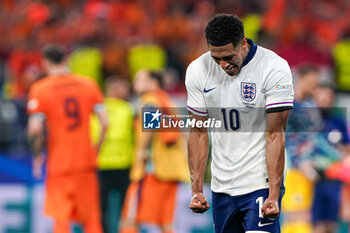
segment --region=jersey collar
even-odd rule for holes
[[[243,62],[242,67],[243,67],[249,63],[251,61],[255,54],[257,49],[257,45],[250,39],[247,38],[247,42],[251,45],[251,47],[246,58]]]

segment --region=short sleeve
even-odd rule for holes
[[[280,67],[275,67],[267,76],[265,84],[265,88],[266,106],[265,108],[267,112],[273,112],[280,111],[293,108],[294,92],[293,88],[293,84],[291,72],[288,64],[282,63]]]
[[[207,116],[208,113],[207,110],[202,90],[200,83],[202,77],[203,80],[204,76],[200,74],[200,67],[196,66],[197,64],[193,62],[194,63],[191,63],[187,69],[186,74],[186,79],[185,81],[187,93],[187,107],[188,111],[189,111],[196,115],[203,116]]]
[[[27,110],[28,114],[45,114],[46,112],[45,99],[43,89],[41,92],[39,87],[35,84],[33,84],[29,92],[27,104]]]

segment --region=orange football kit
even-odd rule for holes
[[[58,223],[66,223],[72,220],[84,224],[85,232],[101,232],[100,227],[100,212],[98,182],[96,172],[96,159],[97,153],[90,140],[90,131],[89,124],[90,116],[96,107],[103,102],[103,96],[97,85],[92,80],[72,74],[51,77],[47,77],[35,83],[30,90],[28,102],[28,110],[29,114],[44,114],[48,133],[48,146],[47,169],[45,210],[46,215],[52,216]]]

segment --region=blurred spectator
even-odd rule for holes
[[[106,97],[104,101],[109,121],[109,126],[103,143],[100,150],[98,158],[99,179],[103,229],[105,233],[113,232],[117,232],[120,211],[123,203],[127,188],[129,184],[130,167],[134,158],[134,144],[133,123],[134,119],[132,106],[126,101],[130,94],[130,86],[128,80],[113,76],[106,79]],[[99,138],[101,127],[96,116],[92,123],[92,128],[94,140],[97,144]],[[114,202],[114,206],[110,203],[113,198],[120,202]]]
[[[29,148],[27,142],[25,126],[27,125],[27,121],[25,111],[25,107],[23,102],[11,100],[0,99],[0,153],[4,153],[7,155],[16,157],[19,155],[28,154]]]
[[[319,74],[317,68],[311,65],[305,65],[299,69],[298,74],[294,88],[295,92],[295,96],[294,107],[290,114],[287,126],[286,143],[286,147],[289,169],[287,172],[285,184],[286,188],[286,192],[282,204],[282,208],[284,211],[284,221],[282,227],[283,233],[311,233],[312,229],[310,212],[312,201],[312,191],[313,181],[315,177],[314,170],[308,167],[308,163],[304,163],[304,159],[305,147],[310,139],[310,133],[315,131],[319,122],[317,112],[313,111],[316,106],[311,99],[313,93],[319,82]],[[302,166],[306,168],[303,171]]]
[[[332,179],[326,176],[326,169],[332,165],[332,163],[337,162],[333,154],[328,157],[323,157],[322,160],[314,161],[314,163],[323,163],[316,168],[320,178],[316,181],[314,189],[314,195],[312,209],[312,221],[314,225],[314,233],[321,233],[336,232],[338,223],[340,209],[341,187],[341,182],[336,179]],[[345,118],[344,112],[339,109],[335,108],[335,97],[333,89],[329,86],[319,86],[314,93],[314,98],[317,104],[321,109],[322,121],[323,125],[322,130],[322,134],[328,142],[329,144],[333,145],[338,149],[340,153],[344,154],[343,147],[349,144],[349,136],[347,132],[347,128]]]
[[[141,94],[139,106],[139,118],[137,123],[136,136],[136,154],[135,162],[132,168],[131,176],[133,181],[129,187],[126,200],[123,211],[121,230],[122,233],[129,232],[138,232],[140,224],[154,224],[164,233],[169,233],[174,232],[174,213],[176,205],[176,195],[179,183],[182,181],[188,181],[189,177],[186,156],[185,142],[182,134],[178,131],[160,131],[146,132],[142,130],[141,117],[143,113],[142,107],[154,111],[166,113],[171,114],[175,114],[174,105],[170,98],[162,89],[162,76],[158,73],[152,72],[145,70],[141,70],[135,75],[134,88],[137,93]],[[160,118],[160,116],[155,115],[152,117]]]
[[[0,3],[0,48],[5,48],[5,54],[9,54],[9,64],[13,63],[13,55],[17,59],[18,50],[26,50],[36,53],[43,44],[53,42],[63,43],[71,50],[79,48],[73,55],[72,70],[92,77],[101,85],[102,78],[101,63],[108,75],[122,74],[124,76],[133,75],[141,68],[162,69],[168,66],[178,71],[182,76],[184,67],[196,57],[207,49],[203,36],[202,26],[217,12],[232,12],[241,16],[245,22],[246,34],[253,38],[258,36],[264,38],[262,42],[270,45],[294,67],[304,62],[314,62],[322,66],[333,67],[329,54],[333,45],[338,42],[349,24],[346,18],[350,11],[350,2],[346,1],[313,0],[309,1],[299,0],[295,1],[287,0],[266,0],[262,1],[252,0],[230,2],[226,0],[180,1],[162,1],[156,0],[134,1],[102,1],[98,0],[82,1],[61,0],[52,2],[18,0],[20,1],[7,0]],[[10,65],[7,79],[12,96],[23,96],[28,90],[27,85],[31,85],[31,81],[23,80],[29,78],[17,71]],[[339,84],[346,90],[346,80],[342,74],[345,66],[343,62],[339,63],[336,55],[336,62],[340,80]],[[87,40],[91,40],[95,43],[89,51],[83,51],[82,42]],[[25,62],[25,67],[31,67],[32,62]],[[95,52],[91,49],[100,49],[99,55]],[[116,57],[112,58],[112,52],[116,52]],[[77,56],[86,52],[87,56]]]
[[[330,123],[326,117],[323,118],[322,112],[312,98],[317,95],[325,106],[326,100],[322,93],[315,93],[319,84],[319,72],[317,68],[309,65],[301,67],[298,72],[299,76],[296,83],[295,90],[295,99],[294,108],[290,115],[287,128],[289,132],[287,135],[286,145],[287,153],[291,162],[291,170],[287,172],[286,189],[289,187],[289,191],[286,191],[285,206],[285,215],[290,218],[284,224],[286,232],[312,232],[311,222],[315,224],[314,232],[322,232],[323,226],[326,221],[333,221],[339,206],[339,193],[332,195],[333,203],[324,203],[319,200],[323,198],[327,188],[323,186],[322,177],[324,173],[332,164],[340,159],[340,154],[331,142],[327,141],[328,137],[324,137],[324,132],[330,130]],[[335,182],[329,186],[340,189],[339,183]],[[312,197],[312,192],[315,192],[314,199]],[[313,190],[313,184],[317,186]],[[330,217],[327,213],[332,213]]]

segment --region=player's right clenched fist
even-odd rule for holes
[[[210,208],[209,204],[206,199],[203,193],[195,193],[197,194],[193,194],[190,204],[190,206],[189,206],[193,213],[203,213],[209,209]]]

